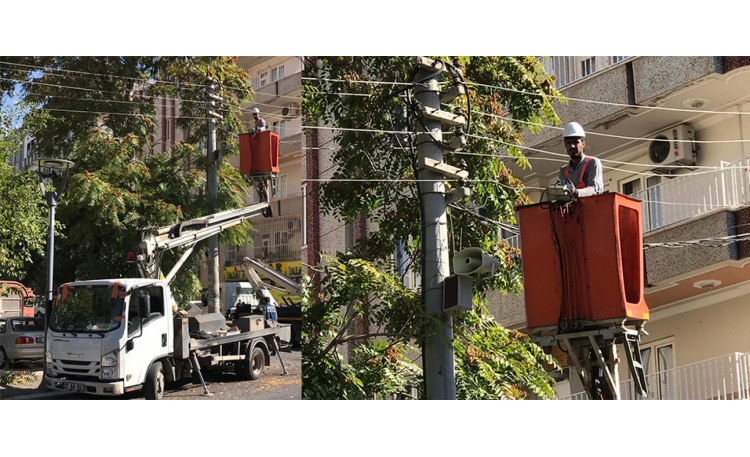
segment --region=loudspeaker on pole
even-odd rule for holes
[[[483,252],[481,248],[472,247],[463,250],[456,254],[453,259],[453,263],[454,273],[458,275],[469,275],[489,272],[493,274],[500,267],[500,262],[496,259]]]

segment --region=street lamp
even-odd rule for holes
[[[52,303],[54,290],[53,285],[54,247],[54,233],[55,209],[57,201],[63,194],[66,186],[69,170],[75,165],[72,161],[61,159],[38,159],[33,162],[37,165],[37,171],[39,179],[41,191],[46,200],[49,210],[48,251],[48,275],[45,314],[45,331],[48,324],[48,318]],[[45,354],[43,372],[43,378],[46,379],[47,375],[47,356],[48,338],[45,334],[44,347]],[[48,191],[45,187],[45,182],[52,185],[55,180],[61,183],[57,191]]]
[[[48,253],[47,252],[48,264],[48,275],[46,301],[47,307],[45,314],[46,316],[53,299],[53,292],[54,238],[55,208],[58,200],[64,192],[66,186],[69,170],[75,165],[72,161],[61,159],[38,159],[33,162],[37,165],[37,169],[41,190],[46,200],[49,210]],[[49,184],[53,184],[53,179],[60,180],[59,190],[54,191],[46,190],[45,183]]]

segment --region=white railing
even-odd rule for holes
[[[504,242],[505,241],[512,247],[518,249],[520,249],[520,235],[514,235],[516,236],[511,236],[507,238],[504,238]]]
[[[714,170],[702,171],[677,177],[633,194],[632,197],[642,200],[642,210],[643,232],[646,233],[709,211],[722,208],[734,208],[750,204],[750,159],[742,159],[734,163],[723,163]]]
[[[574,394],[564,397],[559,398],[559,400],[588,400],[588,396],[585,391],[580,393]]]
[[[630,58],[632,56],[553,56],[542,59],[543,66],[546,73],[556,76],[555,87],[559,89],[588,76],[592,75],[603,70]]]
[[[750,353],[734,353],[651,374],[646,376],[647,389],[649,394],[646,399],[635,395],[633,381],[629,380],[620,383],[621,397],[625,400],[750,400]],[[584,400],[588,399],[585,393],[580,393],[561,398],[561,400]]]

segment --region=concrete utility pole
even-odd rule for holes
[[[218,189],[216,171],[216,164],[221,159],[217,148],[216,127],[216,118],[221,118],[216,109],[216,102],[222,100],[216,93],[213,78],[208,78],[206,84],[207,112],[208,133],[207,144],[207,156],[209,164],[207,171],[207,192],[212,201],[212,210],[216,211],[215,205]],[[208,313],[220,313],[220,291],[219,286],[220,282],[219,261],[219,234],[208,238]]]
[[[424,252],[423,277],[423,300],[426,312],[437,316],[445,324],[441,334],[430,337],[424,342],[423,357],[426,394],[427,399],[456,399],[453,349],[443,341],[451,342],[453,338],[452,316],[443,312],[443,281],[450,274],[444,177],[442,174],[425,167],[420,167],[418,175],[418,185],[421,198],[424,236],[422,248]],[[426,159],[443,162],[443,148],[434,142],[442,142],[441,121],[423,114],[440,108],[440,96],[437,76],[441,72],[434,69],[426,69],[422,64],[414,79],[420,83],[414,90],[416,100],[421,105],[422,121],[417,121],[417,131],[418,157],[421,164]]]

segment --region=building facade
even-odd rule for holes
[[[564,56],[547,59],[544,67],[558,78],[556,84],[569,103],[554,105],[563,124],[578,121],[586,130],[586,154],[600,158],[603,164],[605,192],[620,192],[641,200],[645,252],[646,285],[645,298],[651,312],[640,347],[651,399],[675,399],[747,398],[750,385],[750,311],[745,304],[750,297],[750,244],[746,241],[750,226],[750,94],[750,59],[743,57]],[[562,128],[547,126],[538,135],[527,136],[525,146],[532,170],[521,170],[512,166],[515,175],[523,180],[534,203],[539,202],[542,190],[557,181],[559,168],[569,160],[562,142]],[[521,329],[525,328],[524,296],[496,295],[491,297],[491,309],[505,326]],[[557,388],[561,397],[586,398],[576,374],[564,374]],[[634,398],[628,372],[621,364],[620,375],[622,398]],[[523,250],[523,240],[511,239]]]
[[[292,56],[255,57],[249,56],[240,56],[237,63],[250,74],[253,91],[253,101],[242,105],[244,124],[248,131],[254,128],[253,109],[257,108],[268,127],[279,135],[279,175],[274,180],[269,198],[271,204],[273,217],[253,220],[253,243],[239,248],[229,244],[220,247],[220,264],[223,268],[223,280],[228,282],[245,280],[239,265],[244,257],[251,257],[267,263],[291,278],[301,278],[303,233],[302,166],[301,76],[303,67],[301,58]],[[260,197],[252,188],[245,204],[260,203]],[[239,156],[228,157],[231,165],[239,169]],[[201,268],[201,281],[207,285],[207,268]]]

